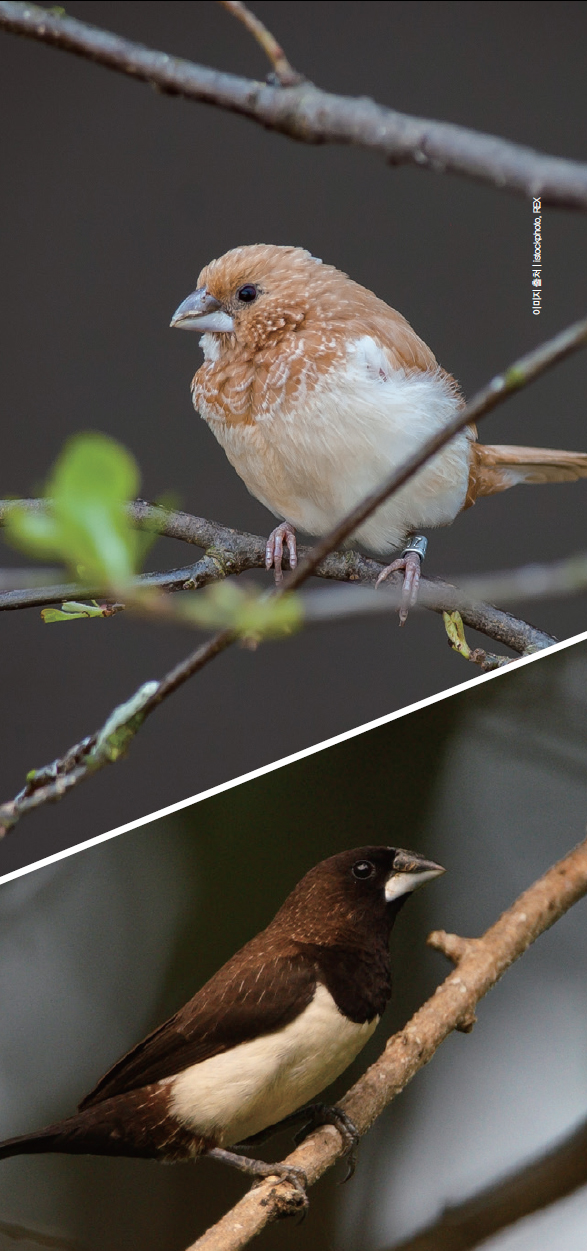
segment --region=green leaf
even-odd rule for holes
[[[452,649],[459,653],[466,659],[470,659],[471,651],[465,637],[464,627],[460,613],[457,611],[450,613],[443,611],[443,619],[447,635]]]
[[[233,581],[223,580],[212,585],[183,604],[185,616],[193,623],[209,628],[229,628],[242,637],[249,639],[260,639],[266,637],[276,637],[293,632],[301,627],[304,615],[302,603],[299,597],[293,593],[277,597],[260,594],[250,588],[235,585]]]
[[[106,586],[121,586],[132,577],[145,546],[144,540],[130,524],[126,514],[125,503],[137,495],[140,479],[138,468],[132,455],[112,438],[92,432],[74,436],[65,446],[54,467],[46,492],[48,499],[47,508],[42,512],[31,512],[17,506],[8,513],[6,525],[9,537],[15,545],[33,556],[63,560],[79,580],[95,581]]]
[[[41,611],[41,615],[45,623],[51,623],[63,621],[69,621],[80,618],[101,617],[112,615],[107,606],[100,606],[95,603],[89,604],[72,601],[66,601],[61,604],[61,609],[53,608],[46,608]]]

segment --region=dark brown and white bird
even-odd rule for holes
[[[463,402],[458,386],[401,314],[333,266],[325,264],[301,248],[260,244],[235,248],[201,270],[196,289],[177,309],[170,325],[201,332],[205,360],[192,381],[193,403],[213,432],[251,493],[283,521],[268,538],[266,563],[280,581],[284,541],[287,545],[290,566],[296,565],[296,527],[312,535],[324,535],[451,418]],[[478,443],[474,426],[468,426],[360,526],[353,538],[383,558],[408,546],[383,574],[404,568],[408,582],[417,584],[424,540],[414,540],[419,530],[448,525],[481,496],[496,494],[516,484],[570,481],[587,476],[587,453],[511,446],[486,446]]]
[[[445,870],[412,851],[369,845],[336,855],[315,866],[296,886],[267,928],[245,945],[178,1012],[116,1063],[82,1102],[76,1114],[51,1126],[0,1144],[0,1159],[20,1154],[50,1152],[142,1157],[171,1162],[209,1154],[256,1176],[282,1175],[300,1183],[292,1169],[245,1158],[229,1148],[265,1137],[283,1120],[312,1120],[312,1109],[295,1115],[348,1067],[374,1032],[391,994],[389,938],[397,913],[411,892]],[[340,1111],[318,1106],[317,1121],[334,1120],[350,1145],[354,1130]]]

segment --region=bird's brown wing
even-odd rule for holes
[[[368,290],[353,284],[355,295],[353,302],[353,317],[345,323],[346,336],[359,338],[366,334],[372,336],[381,347],[392,371],[401,370],[408,374],[429,373],[441,375],[449,385],[456,399],[464,403],[457,381],[439,365],[432,351],[414,330],[410,323],[396,310],[390,307]],[[472,437],[476,437],[476,428],[470,423]]]
[[[573,481],[587,476],[587,454],[550,449],[503,445],[483,445],[474,443],[471,450],[472,455],[469,484],[465,508],[474,503],[478,497],[498,493],[520,483],[539,483]]]
[[[291,1022],[311,1002],[316,986],[316,968],[312,959],[300,952],[268,958],[257,951],[254,939],[222,967],[198,993],[170,1019],[156,1029],[111,1068],[79,1105],[80,1111],[111,1097],[172,1076],[190,1066],[260,1035],[274,1032]]]
[[[371,292],[353,283],[353,313],[345,325],[347,336],[360,338],[364,334],[371,335],[382,347],[393,369],[402,369],[408,371],[436,371],[439,367],[432,351],[413,329],[409,322],[396,310],[386,304]]]

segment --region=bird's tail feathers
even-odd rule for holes
[[[0,1159],[22,1154],[51,1153],[121,1156],[150,1159],[159,1158],[169,1161],[192,1160],[204,1151],[210,1143],[161,1111],[161,1100],[149,1103],[144,1088],[107,1100],[100,1104],[33,1133],[0,1141]]]
[[[150,1158],[157,1154],[150,1141],[145,1141],[145,1134],[125,1134],[124,1118],[116,1118],[116,1109],[107,1108],[105,1112],[79,1113],[33,1133],[13,1138],[0,1142],[0,1159],[21,1154],[49,1153],[107,1155],[126,1155]]]
[[[476,443],[472,448],[473,454],[467,503],[474,503],[480,496],[496,494],[520,483],[541,483],[574,481],[581,478],[587,478],[587,453],[509,445],[484,445]]]
[[[13,1156],[23,1154],[42,1153],[63,1150],[63,1147],[57,1144],[62,1141],[62,1132],[60,1127],[50,1126],[42,1130],[26,1135],[19,1136],[8,1139],[0,1143],[0,1160]]]

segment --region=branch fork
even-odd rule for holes
[[[402,114],[368,99],[337,95],[305,82],[291,66],[277,40],[243,3],[224,3],[261,44],[273,68],[270,82],[262,83],[168,55],[33,3],[0,0],[0,28],[58,47],[157,88],[160,92],[200,101],[247,117],[261,126],[304,143],[350,145],[376,153],[390,166],[409,164],[441,174],[451,173],[531,199],[540,195],[542,204],[587,211],[587,164],[536,152],[526,146],[450,123]]]
[[[478,947],[479,940],[466,938],[441,930],[431,931],[426,941],[428,945],[435,950],[439,951],[457,966],[468,955],[472,954]]]
[[[480,940],[465,938],[442,930],[438,930],[430,933],[427,939],[427,945],[445,955],[447,959],[454,963],[457,970],[463,960],[477,952]],[[477,1021],[477,1016],[473,1010],[467,1009],[456,1027],[459,1032],[470,1033]],[[452,976],[453,984],[461,986],[464,994],[468,993],[468,989],[460,976],[455,972]]]

